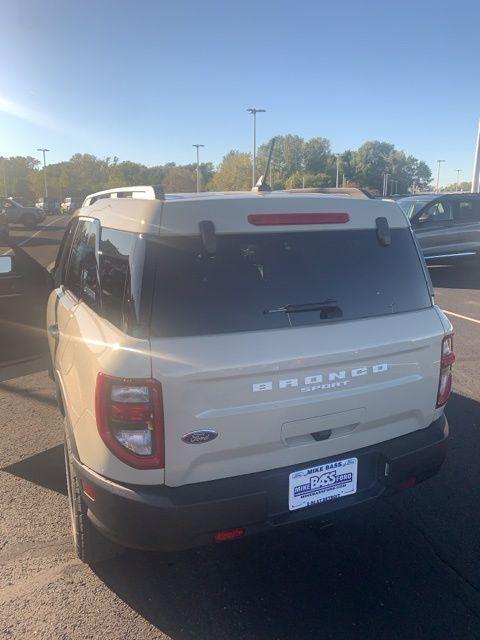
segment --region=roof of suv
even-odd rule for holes
[[[104,191],[98,199],[88,196],[76,215],[97,218],[103,226],[132,232],[167,235],[190,235],[199,233],[199,223],[206,220],[212,221],[218,233],[265,232],[292,230],[312,230],[303,222],[296,224],[294,217],[290,222],[278,224],[278,218],[273,218],[273,214],[334,214],[339,213],[348,214],[348,228],[370,228],[375,227],[377,217],[386,217],[391,227],[404,227],[409,225],[403,212],[395,203],[378,200],[357,199],[344,195],[281,191],[263,192],[212,192],[165,194],[161,199],[144,195],[137,197],[116,197],[120,190],[111,190],[114,195]],[[248,218],[253,214],[272,214],[272,220],[258,224]],[[345,222],[333,223],[329,221],[328,229],[346,228]],[[129,191],[142,189],[142,187],[132,187]],[[85,204],[91,198],[92,204]]]

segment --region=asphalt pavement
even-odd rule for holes
[[[314,526],[305,526],[173,556],[133,551],[93,569],[73,558],[63,465],[62,421],[55,402],[53,386],[45,371],[0,383],[0,638],[99,639],[150,639],[157,638],[217,640],[322,638],[401,639],[480,638],[480,403],[478,364],[480,360],[480,272],[439,267],[431,270],[438,304],[448,312],[455,329],[456,366],[454,391],[447,410],[452,432],[448,458],[439,475],[418,487],[345,516],[328,535]],[[66,220],[48,218],[37,235],[19,229],[15,235],[25,250],[44,265],[54,259]]]

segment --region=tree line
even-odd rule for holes
[[[461,182],[448,184],[441,188],[441,192],[470,192],[472,187],[472,181],[463,181]]]
[[[337,156],[333,153],[328,139],[320,137],[305,139],[296,135],[276,136],[270,171],[267,180],[274,189],[335,186],[338,172],[340,185],[358,186],[381,194],[384,173],[390,174],[397,193],[404,193],[415,188],[419,190],[428,188],[432,175],[426,163],[395,148],[394,144],[378,141],[368,141],[355,150],[347,150]],[[83,197],[87,194],[104,189],[145,184],[161,184],[167,192],[191,192],[196,190],[196,164],[179,165],[171,163],[149,167],[143,164],[129,161],[121,161],[116,157],[99,158],[90,154],[75,154],[69,160],[47,165],[48,195],[61,200],[67,196]],[[216,168],[211,162],[200,164],[200,178],[202,190],[228,191],[250,189],[252,178],[252,157],[250,153],[231,149]],[[34,200],[42,197],[44,192],[44,177],[40,161],[33,157],[0,157],[0,187],[6,195]],[[265,169],[271,140],[259,147],[257,161],[257,178]]]

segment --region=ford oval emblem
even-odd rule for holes
[[[199,430],[195,430],[185,434],[181,437],[182,441],[189,444],[200,444],[212,441],[219,435],[215,430],[211,429],[201,429]]]

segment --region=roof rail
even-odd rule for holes
[[[365,189],[354,187],[321,187],[317,188],[311,187],[313,188],[305,188],[287,189],[286,191],[294,193],[319,193],[335,195],[346,195],[358,199],[372,199],[373,195]]]
[[[165,194],[163,188],[158,185],[147,185],[145,186],[139,186],[121,187],[104,190],[88,195],[85,199],[82,206],[84,207],[92,205],[98,200],[112,198],[127,198],[151,200],[164,200]]]

